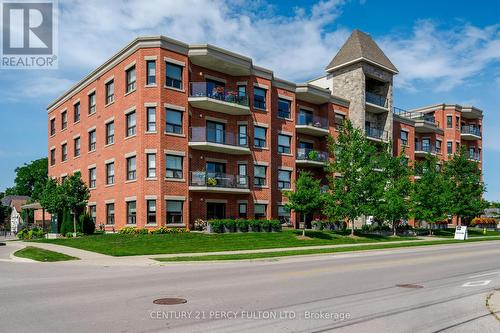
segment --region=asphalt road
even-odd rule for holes
[[[229,263],[171,264],[164,266],[141,267],[99,266],[77,263],[16,263],[0,261],[0,332],[242,332],[321,332],[333,330],[343,332],[500,332],[500,324],[485,308],[485,299],[492,290],[500,287],[500,241],[442,246],[284,259],[277,260]],[[154,305],[153,300],[165,297],[179,297],[187,299],[187,303],[178,305]],[[416,284],[410,288],[398,287],[397,284]]]

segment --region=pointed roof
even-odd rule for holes
[[[357,29],[356,28],[326,68],[327,73],[339,68],[359,61],[365,61],[396,74],[399,73],[397,69],[388,58],[371,37],[367,34]]]

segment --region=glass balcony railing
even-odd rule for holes
[[[417,142],[415,144],[415,152],[423,152],[433,154],[437,153],[436,152],[436,147],[435,147],[429,143]]]
[[[365,94],[365,99],[367,103],[374,104],[382,107],[387,108],[387,98],[383,96],[372,92],[366,91]]]
[[[297,148],[297,160],[304,160],[320,162],[326,162],[328,159],[328,153],[307,148]]]
[[[248,136],[244,134],[240,134],[226,131],[222,130],[217,130],[209,129],[205,127],[190,127],[190,136],[189,138],[190,142],[207,142],[219,144],[235,146],[242,147],[248,147]]]
[[[461,133],[464,134],[469,134],[481,137],[481,133],[480,129],[476,126],[472,125],[465,125],[461,127]]]
[[[417,120],[423,120],[427,122],[432,123],[438,126],[438,123],[433,115],[429,114],[419,113],[421,112],[411,112],[400,108],[394,107],[393,108],[393,113],[397,115],[408,119]]]
[[[328,119],[314,115],[299,112],[298,116],[297,117],[297,125],[302,125],[311,126],[323,129],[327,129],[328,127]]]
[[[225,188],[248,189],[249,187],[249,177],[242,175],[233,175],[222,173],[211,172],[203,171],[190,171],[190,186],[211,187]]]
[[[240,105],[244,106],[248,106],[249,104],[247,95],[242,93],[235,90],[231,90],[224,87],[216,84],[212,82],[190,82],[190,97],[207,97],[212,99]]]
[[[380,128],[366,126],[365,128],[365,132],[367,137],[385,141],[389,140],[388,139],[388,132],[382,129],[378,129]]]

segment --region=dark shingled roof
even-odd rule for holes
[[[396,73],[399,73],[397,69],[369,35],[356,29],[347,40],[326,68],[326,71],[331,71],[332,68],[336,68],[359,59],[364,59],[370,61],[388,69]]]
[[[1,199],[1,204],[5,206],[10,206],[12,200],[27,200],[31,198],[29,196],[15,195],[8,195]]]

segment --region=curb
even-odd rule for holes
[[[500,321],[500,289],[496,289],[488,295],[486,299],[486,307],[491,314],[499,321]]]

